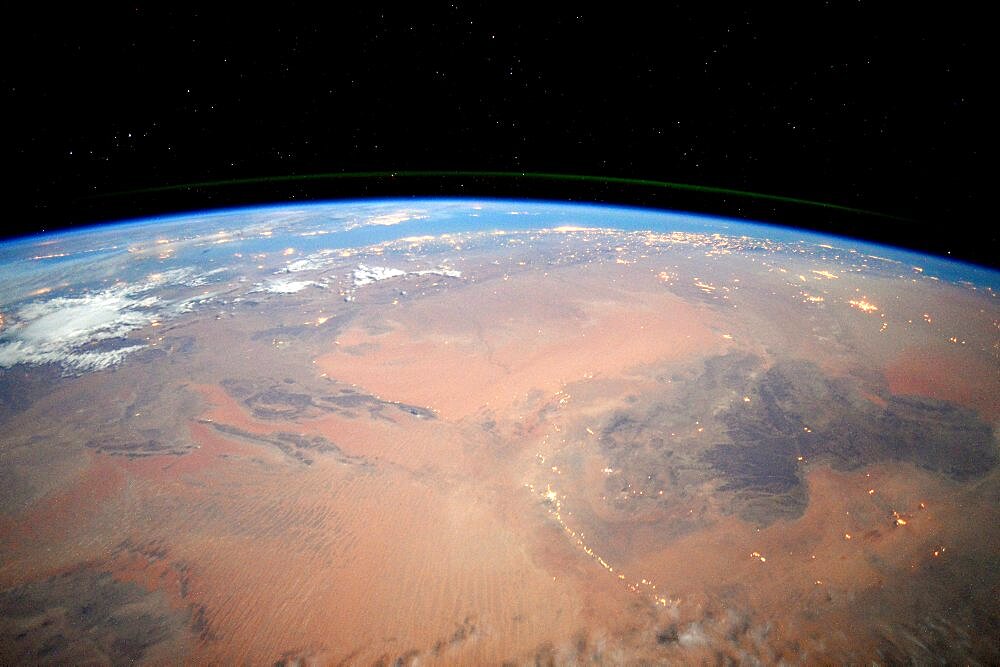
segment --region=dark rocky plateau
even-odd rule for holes
[[[133,664],[141,660],[157,644],[190,634],[191,609],[172,609],[163,593],[148,591],[135,584],[118,582],[108,573],[84,568],[41,581],[26,584],[0,592],[0,651],[6,664]]]
[[[328,456],[345,465],[368,467],[372,465],[363,457],[349,455],[323,436],[312,436],[283,432],[265,435],[251,433],[233,426],[208,420],[199,420],[199,422],[210,426],[219,432],[249,442],[276,448],[287,456],[304,465],[311,465],[314,461],[314,456],[318,454]]]
[[[690,378],[680,373],[664,381],[682,383],[677,399],[632,411],[620,410],[608,417],[600,434],[601,449],[621,473],[608,478],[608,491],[619,493],[626,489],[651,491],[664,485],[677,490],[660,502],[669,502],[685,495],[684,489],[717,478],[720,490],[733,495],[733,511],[745,519],[764,524],[801,515],[809,501],[803,477],[804,467],[821,461],[843,471],[883,462],[907,462],[962,482],[984,474],[998,463],[994,430],[973,411],[941,400],[912,396],[897,396],[856,377],[830,377],[809,361],[782,360],[767,368],[755,356],[732,354],[707,360],[701,373]]]
[[[369,416],[392,420],[392,413],[401,413],[421,419],[436,419],[435,413],[426,408],[386,400],[345,387],[340,388],[336,394],[314,391],[290,383],[277,383],[267,380],[238,380],[228,379],[221,383],[225,390],[234,398],[242,402],[255,418],[265,420],[292,420],[314,417],[324,413],[335,413],[354,418],[363,412]]]

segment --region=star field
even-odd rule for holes
[[[659,11],[485,7],[460,2],[428,8],[340,7],[322,16],[306,5],[286,2],[278,14],[143,5],[61,12],[20,10],[4,46],[3,101],[11,130],[3,151],[17,173],[9,185],[19,232],[189,207],[239,203],[245,195],[219,192],[191,201],[130,201],[103,195],[171,184],[336,171],[448,169],[577,173],[674,181],[777,194],[884,212],[911,220],[875,229],[861,225],[843,231],[992,263],[997,238],[972,237],[972,222],[987,203],[980,177],[985,129],[983,50],[974,16],[907,12],[861,3],[808,3],[791,9],[707,8],[677,2]],[[282,199],[314,196],[313,192],[293,189],[261,196]],[[942,240],[941,224],[970,231]],[[744,214],[727,202],[719,212]],[[766,208],[746,215],[768,216]]]

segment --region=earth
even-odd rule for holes
[[[850,240],[725,219],[619,207],[494,200],[376,200],[207,212],[21,239],[0,245],[0,657],[3,663],[439,664],[1000,662],[1000,304],[995,271]]]

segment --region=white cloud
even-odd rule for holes
[[[429,217],[425,211],[402,210],[368,218],[365,222],[366,225],[383,226],[389,226],[396,225],[411,220],[425,219]]]
[[[58,363],[68,370],[87,371],[110,367],[120,362],[130,352],[140,349],[143,345],[123,345],[108,349],[85,349],[103,341],[125,338],[129,332],[148,325],[176,310],[176,304],[164,304],[156,297],[136,294],[141,288],[122,286],[76,297],[60,297],[28,304],[14,313],[8,326],[0,335],[0,367],[7,368],[19,363],[32,364]]]
[[[194,287],[206,284],[208,278],[225,269],[199,272],[187,267],[148,276],[141,282],[134,284],[119,284],[99,291],[73,296],[61,296],[29,303],[10,314],[0,335],[0,368],[8,368],[17,364],[59,364],[69,372],[84,372],[109,368],[122,362],[128,354],[146,347],[142,341],[127,339],[130,332],[193,310],[197,304],[211,297],[202,295],[188,299],[168,301],[149,292],[169,285]]]
[[[21,322],[10,329],[26,344],[48,345],[64,341],[96,341],[119,337],[136,328],[147,325],[156,319],[154,308],[159,300],[153,296],[137,299],[130,296],[126,290],[114,289],[80,297],[61,297],[29,304],[18,311],[15,318]]]
[[[87,372],[105,369],[120,364],[128,354],[142,349],[146,345],[134,345],[99,351],[81,351],[71,349],[67,346],[55,346],[41,347],[28,345],[16,339],[11,343],[0,344],[0,367],[8,368],[18,364],[38,365],[47,364],[56,364],[71,372]]]
[[[278,273],[290,273],[320,270],[326,268],[338,260],[330,257],[333,251],[329,250],[323,250],[316,253],[311,254],[303,258],[289,262],[286,266],[275,272]]]
[[[290,294],[295,293],[312,286],[324,288],[324,284],[314,281],[299,281],[286,279],[270,280],[265,283],[256,283],[253,289],[250,290],[251,293],[259,293]]]
[[[371,266],[359,264],[353,272],[353,281],[355,286],[359,287],[380,281],[408,275],[438,275],[446,277],[460,278],[462,274],[460,271],[441,268],[412,271],[386,267]]]
[[[353,273],[353,281],[355,286],[362,286],[383,280],[406,275],[407,272],[399,269],[384,267],[370,267],[363,264],[359,264]]]
[[[447,277],[460,278],[462,275],[461,271],[440,268],[438,269],[432,269],[409,272],[414,275],[437,275]]]
[[[703,646],[708,643],[708,638],[700,625],[696,622],[691,624],[678,636],[678,641],[682,646],[687,647]]]
[[[370,226],[390,226],[397,225],[412,220],[422,220],[430,217],[427,211],[423,210],[407,209],[402,209],[396,211],[370,216],[356,222],[346,224],[343,231],[347,231]]]

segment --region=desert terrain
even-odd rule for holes
[[[332,270],[348,277],[356,265],[435,266],[445,259],[462,277],[415,271],[337,294],[321,289],[240,299],[142,331],[152,350],[110,371],[47,380],[46,390],[5,417],[0,522],[0,654],[10,661],[367,664],[484,664],[794,662],[999,661],[997,427],[1000,410],[999,310],[994,294],[962,286],[845,268],[807,256],[766,254],[645,236],[566,232],[449,245],[439,252],[399,244],[348,255]]]

